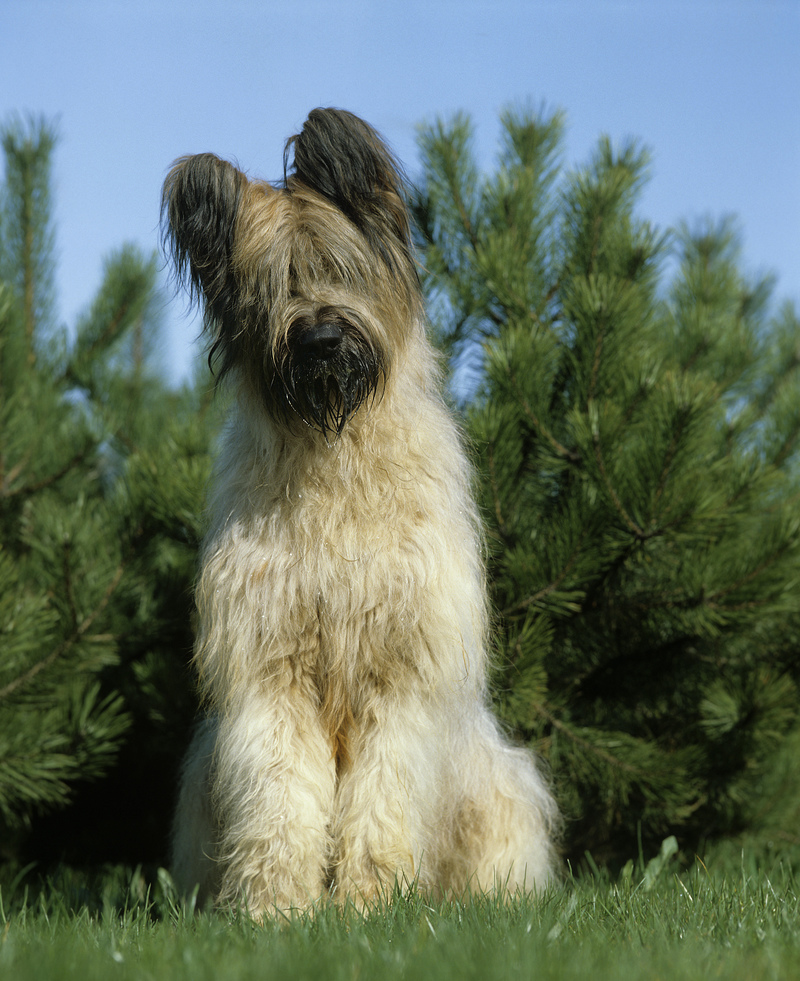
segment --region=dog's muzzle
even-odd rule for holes
[[[367,340],[365,332],[357,323],[331,307],[311,317],[299,319],[290,330],[284,358],[276,363],[279,391],[271,390],[287,416],[298,416],[330,440],[339,436],[347,422],[361,406],[373,396],[384,378],[384,363],[379,353]]]

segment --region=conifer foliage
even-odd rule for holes
[[[765,822],[796,837],[800,614],[800,325],[793,306],[775,307],[771,282],[742,273],[736,227],[729,220],[660,234],[636,212],[649,161],[641,147],[601,141],[588,165],[569,173],[562,166],[563,120],[559,113],[506,112],[497,169],[484,176],[474,159],[470,123],[464,116],[422,132],[424,175],[413,203],[424,257],[425,283],[440,344],[456,369],[453,390],[475,451],[496,628],[495,700],[507,725],[548,757],[566,817],[568,851],[629,856],[638,832],[645,843],[674,833],[686,844]],[[158,325],[157,260],[128,245],[108,258],[98,293],[69,333],[57,323],[50,171],[57,137],[43,120],[14,121],[1,132],[5,169],[0,195],[0,851],[43,855],[43,842],[70,841],[71,857],[163,861],[176,769],[194,707],[189,674],[191,587],[216,412],[198,386],[172,392],[153,367]],[[58,816],[42,833],[42,812]]]
[[[563,119],[559,113],[510,111],[502,116],[502,145],[495,173],[480,175],[472,150],[472,124],[463,116],[421,132],[424,174],[414,203],[435,329],[457,368],[453,397],[461,398],[477,461],[482,509],[488,526],[488,562],[497,626],[496,700],[506,722],[548,757],[567,818],[567,848],[574,855],[589,847],[598,856],[630,851],[638,833],[647,842],[675,832],[687,842],[743,828],[769,805],[759,794],[775,752],[796,726],[800,587],[800,323],[791,304],[773,312],[771,281],[743,275],[736,227],[728,220],[661,234],[637,214],[638,197],[648,172],[648,155],[634,142],[618,148],[602,138],[589,164],[568,174],[562,165]]]
[[[46,120],[13,120],[3,129],[4,173],[0,227],[0,835],[6,854],[12,854],[37,816],[64,807],[84,783],[108,772],[134,738],[149,788],[159,782],[154,745],[165,738],[151,727],[170,695],[179,708],[181,686],[166,683],[180,672],[180,653],[188,648],[189,596],[200,494],[205,477],[207,438],[193,430],[195,415],[181,408],[186,401],[170,395],[154,371],[150,348],[158,326],[157,259],[126,245],[107,260],[100,289],[71,333],[55,320],[54,239],[50,186],[56,135]],[[114,802],[106,791],[85,827],[87,840],[97,839],[103,816],[114,815]],[[133,786],[137,773],[131,767],[122,782]]]

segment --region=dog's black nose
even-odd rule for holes
[[[327,359],[332,357],[336,354],[343,337],[342,329],[334,323],[322,323],[309,328],[300,335],[299,343],[306,352],[320,359]]]

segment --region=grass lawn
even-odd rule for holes
[[[505,906],[480,898],[468,904],[430,904],[414,894],[367,916],[326,908],[279,923],[257,926],[243,917],[218,913],[188,914],[176,905],[164,877],[149,887],[141,873],[113,870],[92,879],[64,870],[34,893],[11,881],[3,887],[0,911],[0,978],[17,981],[151,979],[204,981],[208,979],[347,979],[351,981],[406,979],[581,979],[684,979],[742,981],[800,977],[800,916],[797,879],[785,863],[777,862],[766,872],[742,860],[719,870],[698,861],[687,871],[680,872],[667,842],[660,855],[645,867],[627,867],[615,882],[599,871],[569,878],[563,886],[536,900],[525,898]]]

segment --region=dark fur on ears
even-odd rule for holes
[[[162,193],[162,231],[165,250],[171,255],[178,278],[188,287],[194,300],[202,293],[209,315],[218,319],[223,316],[234,288],[230,266],[236,219],[243,190],[247,182],[245,176],[231,164],[209,153],[180,158],[167,176]]]
[[[178,280],[187,287],[193,300],[204,299],[206,327],[213,339],[208,356],[210,368],[218,355],[221,360],[220,380],[234,364],[238,355],[237,346],[225,340],[226,336],[236,334],[225,326],[235,314],[236,285],[231,263],[236,222],[243,191],[247,183],[245,175],[231,164],[209,153],[180,158],[172,167],[164,183],[161,206],[163,250],[172,258]]]
[[[293,182],[299,182],[330,200],[353,222],[366,237],[372,249],[380,254],[392,272],[406,276],[415,269],[412,257],[409,218],[404,199],[406,183],[402,170],[377,132],[360,118],[344,110],[329,108],[312,110],[301,132],[287,141],[284,158],[287,188],[291,191]],[[396,269],[396,252],[386,247],[384,236],[388,233],[394,237],[408,266],[401,270]],[[289,172],[288,163],[291,150],[294,154],[293,168]]]

